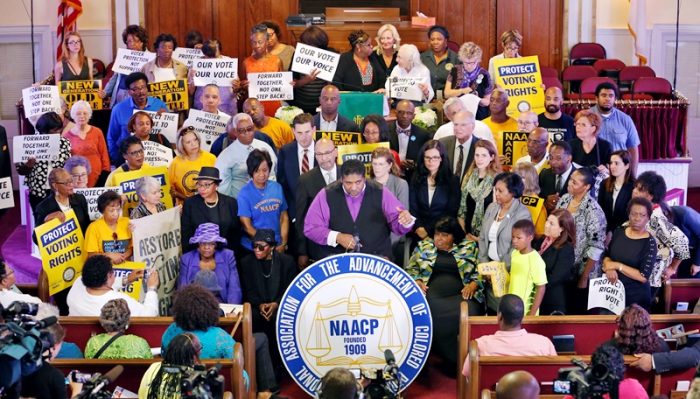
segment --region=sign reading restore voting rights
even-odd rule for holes
[[[156,54],[154,52],[130,50],[123,48],[118,48],[116,56],[112,67],[112,71],[126,75],[127,75],[133,72],[141,72],[142,66],[156,58]]]
[[[287,100],[291,100],[294,98],[293,89],[291,83],[293,79],[292,72],[276,72],[272,73],[251,73],[247,74],[249,85],[249,97],[256,98],[260,101]]]
[[[193,61],[192,68],[194,71],[194,82],[195,86],[205,86],[208,84],[214,84],[220,87],[231,87],[234,79],[238,78],[237,70],[238,70],[238,58],[216,58],[214,59],[198,59]]]
[[[625,307],[625,287],[619,279],[613,284],[604,275],[603,277],[589,280],[588,306],[587,309],[598,308],[602,308],[607,309],[620,316]]]
[[[544,112],[544,91],[542,88],[542,83],[541,72],[537,56],[529,56],[527,57],[498,59],[494,61],[494,66],[496,70],[495,82],[499,87],[503,87],[509,96],[509,105],[507,111],[508,115],[515,118],[519,113],[527,111],[533,111],[538,114]]]
[[[60,134],[37,134],[33,135],[22,135],[13,137],[13,163],[27,162],[31,157],[38,161],[50,161],[56,158],[60,151]]]
[[[65,211],[65,219],[62,223],[57,217],[35,228],[34,231],[38,239],[38,245],[42,261],[42,267],[47,276],[49,285],[49,296],[72,286],[76,278],[80,276],[87,254],[84,250],[84,238],[74,210]]]
[[[313,396],[323,375],[334,367],[360,368],[371,370],[383,369],[386,364],[385,351],[390,350],[395,357],[401,389],[408,387],[426,363],[432,340],[432,320],[426,298],[414,280],[400,267],[380,257],[358,253],[346,253],[325,258],[302,270],[288,288],[277,309],[276,325],[278,348],[286,368],[299,386]]]
[[[291,67],[291,71],[309,75],[315,70],[319,71],[318,78],[328,81],[332,81],[339,62],[340,54],[310,46],[301,43],[297,43]]]
[[[28,118],[46,113],[47,112],[54,112],[61,113],[62,109],[61,104],[58,87],[53,85],[42,85],[38,86],[26,88],[22,90],[22,96],[25,115]]]

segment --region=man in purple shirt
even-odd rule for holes
[[[341,179],[329,185],[319,192],[309,207],[304,226],[304,234],[319,245],[317,254],[310,254],[313,259],[321,259],[330,255],[350,251],[360,252],[390,257],[391,253],[390,232],[403,235],[410,231],[415,219],[389,190],[376,182],[365,180],[365,165],[358,160],[346,160],[341,167]]]

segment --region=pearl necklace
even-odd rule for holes
[[[204,201],[205,205],[209,208],[214,208],[218,205],[219,199],[217,194],[217,197],[214,203],[212,204],[208,203],[205,199]]]

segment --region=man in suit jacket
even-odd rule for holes
[[[321,108],[321,112],[314,115],[314,123],[319,131],[324,131],[359,132],[359,128],[356,123],[338,113],[338,108],[341,100],[339,90],[336,86],[329,84],[322,89],[319,99]]]
[[[466,173],[473,161],[476,143],[481,140],[473,134],[475,123],[475,115],[468,111],[460,111],[453,116],[454,135],[441,138],[439,141],[445,146],[449,161],[450,167],[454,174],[460,178],[460,186],[464,179]]]
[[[634,354],[638,359],[630,364],[644,371],[655,370],[657,374],[668,372],[674,370],[694,368],[700,363],[700,341],[697,341],[693,346],[684,348],[678,351],[672,352],[662,352],[651,354],[646,353],[640,354]]]
[[[314,140],[316,129],[312,115],[305,113],[296,116],[292,123],[295,139],[296,140],[283,146],[280,151],[278,156],[277,173],[277,180],[282,186],[288,206],[289,215],[291,220],[294,220],[296,216],[296,210],[295,206],[298,183],[300,175],[314,168]]]
[[[297,262],[299,267],[303,268],[309,265],[309,254],[319,252],[310,250],[309,246],[315,246],[316,244],[306,238],[303,232],[305,217],[311,203],[319,192],[330,183],[336,180],[339,176],[339,171],[336,163],[337,151],[334,142],[326,138],[322,138],[315,143],[316,167],[300,176],[298,182],[298,187],[296,193],[296,220],[295,224],[297,249],[296,249],[298,256]]]
[[[390,125],[390,148],[398,152],[401,160],[401,168],[405,172],[408,180],[411,172],[415,169],[418,155],[423,144],[431,138],[430,133],[418,126],[412,123],[415,113],[415,106],[411,101],[405,100],[400,100],[396,107],[397,118],[396,123]]]
[[[572,161],[572,151],[570,145],[566,142],[562,141],[558,141],[550,145],[549,154],[549,158],[550,168],[543,169],[539,175],[540,192],[539,196],[545,200],[545,207],[549,213],[554,209],[561,196],[567,193],[568,182],[572,172],[576,169]]]

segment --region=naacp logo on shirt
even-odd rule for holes
[[[372,255],[357,253],[347,253],[329,257],[315,263],[301,272],[289,286],[280,303],[276,323],[278,347],[286,368],[300,387],[313,397],[323,374],[335,367],[359,368],[372,371],[383,368],[386,363],[384,354],[387,349],[393,351],[399,370],[400,385],[403,390],[413,381],[426,362],[432,339],[432,319],[426,299],[418,286],[404,270],[385,259]]]

